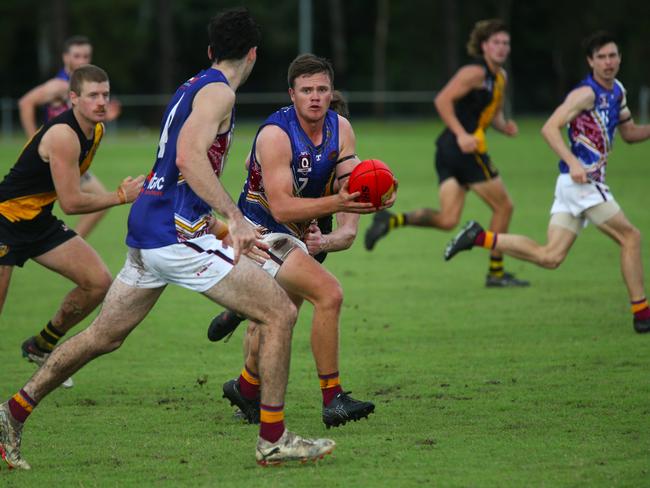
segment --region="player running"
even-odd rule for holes
[[[542,133],[548,144],[561,159],[559,164],[560,174],[557,179],[546,244],[540,245],[528,237],[486,231],[476,222],[470,221],[448,245],[444,254],[446,261],[459,252],[477,246],[499,251],[514,257],[531,262],[548,269],[555,269],[562,263],[581,230],[590,221],[621,246],[621,270],[630,297],[634,329],[640,333],[650,332],[650,310],[644,291],[640,231],[629,222],[605,183],[605,173],[608,155],[612,147],[617,126],[624,141],[630,143],[643,141],[650,138],[650,125],[639,126],[634,122],[627,106],[624,87],[616,78],[620,66],[621,58],[616,40],[609,33],[597,32],[585,41],[586,58],[592,72],[572,91],[544,124]],[[563,141],[561,131],[568,124],[569,147]]]
[[[254,250],[258,242],[256,232],[244,218],[219,181],[231,139],[234,120],[235,90],[246,81],[254,66],[260,35],[259,28],[245,8],[227,10],[211,20],[209,27],[211,67],[202,71],[179,87],[168,105],[163,118],[156,161],[129,216],[127,243],[129,248],[125,264],[110,288],[99,315],[87,329],[59,346],[25,386],[0,407],[0,454],[11,468],[31,469],[21,453],[21,437],[23,425],[37,404],[67,377],[97,357],[117,349],[131,332],[148,314],[168,284],[173,283],[201,293],[212,300],[257,320],[260,336],[259,362],[264,388],[261,394],[261,424],[255,454],[258,463],[264,465],[296,460],[315,460],[332,451],[336,443],[328,439],[305,439],[284,429],[284,400],[288,376],[292,329],[296,316],[296,309],[282,289],[248,257],[240,255]],[[221,241],[208,232],[212,208],[228,217],[233,247],[225,249]]]
[[[477,60],[461,68],[435,98],[435,106],[446,127],[437,140],[436,160],[435,165],[439,180],[440,210],[424,208],[408,212],[395,214],[384,212],[377,213],[365,236],[365,246],[370,252],[378,241],[392,230],[405,226],[431,227],[450,231],[458,225],[468,189],[474,191],[493,211],[490,229],[499,232],[507,231],[513,211],[513,205],[502,180],[487,151],[486,130],[490,125],[507,136],[515,136],[519,131],[513,120],[506,119],[502,111],[507,79],[504,67],[510,51],[510,36],[504,23],[497,19],[478,21],[470,35],[467,47],[468,53]],[[504,271],[502,252],[494,249],[490,255],[489,271],[486,277],[486,287],[509,287],[528,286],[530,282],[518,279],[512,274]]]

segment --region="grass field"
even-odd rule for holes
[[[529,289],[499,290],[483,288],[488,255],[480,249],[444,263],[441,252],[452,234],[416,229],[399,230],[368,253],[363,249],[362,236],[372,217],[363,217],[358,240],[348,252],[330,255],[326,264],[341,280],[346,296],[341,326],[341,368],[343,385],[357,397],[374,401],[378,407],[369,420],[326,431],[320,420],[320,395],[309,344],[310,307],[305,307],[295,330],[287,409],[288,427],[302,434],[333,437],[339,444],[334,454],[318,464],[263,470],[253,460],[257,428],[237,423],[221,395],[222,382],[237,375],[241,366],[240,330],[229,344],[207,342],[206,325],[220,309],[195,293],[170,287],[150,314],[119,351],[90,364],[75,376],[75,389],[54,391],[35,411],[24,432],[23,453],[34,469],[30,472],[0,471],[0,486],[310,486],[452,486],[459,487],[548,486],[650,486],[650,338],[633,332],[626,292],[620,275],[618,247],[591,226],[583,232],[565,263],[552,273],[508,258],[506,268],[533,282]],[[491,152],[516,205],[511,230],[544,240],[556,174],[556,160],[539,136],[540,120],[523,120],[519,137],[512,140],[491,133]],[[0,398],[5,399],[23,385],[35,368],[20,358],[19,344],[46,324],[70,284],[31,262],[15,271],[0,325]],[[396,210],[437,205],[437,183],[432,166],[433,140],[440,127],[428,122],[357,123],[359,156],[381,158],[390,164],[401,182]],[[608,180],[616,198],[648,240],[650,233],[648,174],[650,143],[628,147],[619,140],[610,161]],[[126,175],[149,172],[157,142],[153,136],[107,136],[92,169],[112,188]],[[90,240],[115,274],[125,256],[124,236],[128,208],[114,208]],[[236,196],[243,180],[243,162],[255,128],[244,124],[238,127],[224,182]],[[5,174],[20,148],[21,140],[0,142],[0,163]],[[487,223],[490,213],[474,195],[470,195],[463,216]],[[644,243],[645,265],[648,270],[649,246]]]

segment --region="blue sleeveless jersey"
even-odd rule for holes
[[[186,182],[176,165],[177,141],[181,129],[192,110],[193,99],[199,90],[210,83],[229,83],[224,75],[216,69],[206,69],[187,81],[177,90],[167,107],[163,117],[156,162],[146,179],[138,197],[131,207],[128,223],[127,245],[134,248],[148,249],[161,247],[181,242],[198,237],[207,233],[209,216],[211,215],[211,207],[197,196]],[[208,157],[215,173],[219,177],[223,169],[234,126],[234,108],[230,126],[227,132],[217,135],[208,152]]]
[[[45,113],[45,118],[44,123],[45,123],[61,114],[71,108],[70,102],[68,98],[63,103],[59,102],[53,103],[47,106]],[[69,82],[71,76],[66,72],[64,68],[61,68],[54,77],[54,79],[61,79],[65,81]]]
[[[268,125],[276,125],[287,134],[291,142],[292,158],[290,162],[293,178],[294,195],[297,197],[316,198],[323,196],[333,176],[339,154],[339,143],[338,116],[333,110],[328,110],[324,121],[322,142],[319,146],[315,146],[301,127],[293,106],[283,108],[269,116],[259,129],[252,146],[248,175],[238,203],[243,214],[256,225],[261,226],[264,233],[277,232],[290,234],[302,238],[310,222],[283,224],[279,223],[272,217],[264,187],[260,165],[255,156],[257,138],[261,130]]]
[[[615,80],[613,88],[609,90],[597,83],[590,74],[576,87],[589,86],[595,94],[595,101],[594,106],[591,110],[580,113],[568,126],[568,133],[571,151],[581,162],[592,181],[604,183],[607,160],[608,154],[612,148],[616,127],[619,122],[620,111],[625,107],[625,89],[619,81]],[[569,173],[569,166],[563,161],[559,162],[560,173]]]

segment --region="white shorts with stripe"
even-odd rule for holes
[[[268,273],[273,277],[276,276],[280,268],[290,253],[296,248],[308,253],[305,243],[293,235],[282,233],[270,233],[262,236],[261,241],[270,246],[269,253],[270,257],[262,267]]]
[[[610,191],[608,186],[602,183],[592,182],[584,184],[575,183],[569,174],[562,174],[558,175],[555,191],[555,198],[550,212],[552,216],[551,223],[569,228],[577,233],[579,229],[586,226],[589,220],[598,226],[619,212],[620,208]]]
[[[208,234],[185,242],[154,249],[141,249],[129,248],[125,264],[116,278],[130,286],[137,288],[157,288],[170,284],[174,284],[199,292],[205,292],[226,276],[233,267],[233,248],[225,248],[221,242],[212,234]]]

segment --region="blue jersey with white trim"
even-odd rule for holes
[[[210,83],[228,83],[223,73],[215,69],[211,68],[202,71],[181,85],[172,98],[164,114],[156,160],[152,170],[145,180],[139,195],[131,207],[128,222],[127,246],[144,249],[161,247],[186,241],[207,234],[211,207],[196,195],[187,183],[176,165],[177,149],[177,140],[181,129],[192,111],[193,100],[199,90]],[[208,158],[217,177],[221,176],[234,128],[234,109],[232,110],[230,127],[225,133],[216,135],[213,143],[208,152]]]
[[[582,164],[592,181],[604,183],[608,153],[612,150],[615,131],[620,119],[620,113],[626,106],[625,89],[619,81],[615,80],[612,89],[608,89],[600,85],[590,73],[577,87],[588,86],[593,90],[595,97],[594,107],[581,113],[568,124],[568,133],[571,151]],[[560,161],[559,168],[561,173],[570,173],[569,168],[565,161]]]
[[[257,138],[264,127],[274,125],[282,129],[290,139],[292,154],[290,165],[293,177],[293,192],[295,197],[316,198],[324,195],[334,173],[339,154],[339,131],[338,114],[329,109],[324,120],[321,145],[315,146],[302,128],[293,105],[281,109],[269,116],[259,129],[255,138],[251,152],[248,173],[238,204],[243,214],[255,224],[262,227],[263,233],[276,232],[291,234],[301,239],[309,226],[309,222],[281,224],[275,220],[271,214],[265,189],[260,165],[255,156]]]

